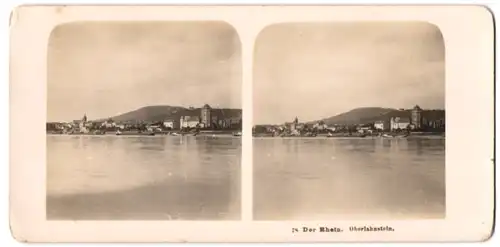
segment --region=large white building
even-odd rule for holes
[[[377,130],[386,130],[390,129],[390,122],[388,121],[376,121],[374,124],[374,128]]]
[[[163,121],[163,126],[166,128],[176,129],[180,128],[180,120],[171,119],[167,119]]]
[[[180,127],[183,128],[196,128],[200,123],[200,118],[196,116],[184,116],[180,118]]]
[[[409,118],[401,117],[392,117],[390,123],[390,127],[391,131],[393,130],[397,130],[408,129],[410,126],[410,120]]]
[[[172,128],[173,130],[174,126],[174,122],[170,120],[169,121],[165,121],[163,122],[163,126],[166,128]]]
[[[189,127],[192,128],[196,127],[205,128],[214,128],[219,129],[234,128],[238,128],[241,121],[241,112],[235,112],[234,109],[226,109],[212,108],[206,103],[202,108],[198,109],[193,108],[186,112],[184,116],[180,117],[179,124],[181,128],[185,128]],[[168,125],[173,125],[174,130],[178,126],[176,122],[172,123],[168,123]]]

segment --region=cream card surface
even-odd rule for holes
[[[494,27],[492,14],[482,6],[20,6],[11,15],[11,108],[10,221],[13,237],[22,242],[347,242],[390,241],[484,241],[492,235],[494,204]]]

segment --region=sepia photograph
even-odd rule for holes
[[[478,6],[300,5],[248,6],[116,5],[22,5],[10,12],[9,102],[9,226],[12,237],[22,243],[339,243],[366,242],[475,242],[488,240],[494,231],[494,93],[494,20],[487,8]]]
[[[287,23],[268,26],[259,35],[255,43],[254,64],[253,105],[254,219],[259,220],[308,220],[437,219],[445,217],[446,207],[445,198],[445,48],[442,34],[436,26],[425,22],[334,22],[330,23]]]
[[[240,220],[240,174],[242,117],[241,100],[241,48],[237,32],[226,22],[194,22],[77,22],[59,25],[51,32],[48,49],[47,114],[47,167],[46,216],[49,220]]]

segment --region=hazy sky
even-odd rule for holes
[[[109,117],[150,105],[173,105],[201,107],[205,102],[215,107],[241,108],[241,46],[237,34],[230,25],[220,22],[154,22],[150,23],[102,22],[83,22],[63,25],[56,28],[50,38],[48,52],[48,121],[68,121],[81,118],[85,112],[90,119]]]
[[[315,120],[335,115],[359,107],[378,107],[409,108],[417,104],[424,108],[435,108],[444,109],[445,99],[445,90],[444,41],[438,28],[430,24],[421,22],[360,22],[356,23],[290,24],[281,24],[270,26],[261,32],[255,44],[254,73],[254,111],[253,118],[255,124],[280,123],[293,120],[295,116],[304,121]]]

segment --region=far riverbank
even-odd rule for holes
[[[331,134],[323,133],[312,136],[304,135],[295,136],[293,135],[274,135],[271,133],[265,133],[253,134],[253,138],[427,138],[438,139],[445,138],[445,132],[412,132],[408,134],[404,133],[388,132],[389,133],[366,134],[354,133],[348,134],[350,133],[335,133]]]
[[[89,136],[108,136],[112,135],[121,136],[215,136],[234,136],[238,134],[241,135],[241,131],[221,130],[206,130],[198,132],[190,132],[168,131],[142,132],[138,131],[121,131],[118,133],[115,131],[98,132],[82,133],[75,132],[73,133],[65,133],[53,131],[46,131],[47,135],[66,135]]]

